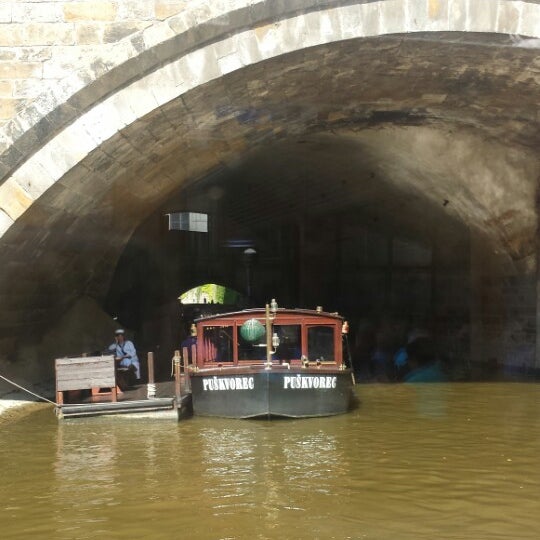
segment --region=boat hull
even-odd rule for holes
[[[280,371],[272,370],[245,371],[240,373],[213,372],[195,373],[191,376],[193,411],[195,415],[235,418],[284,417],[296,418],[326,416],[346,413],[350,408],[352,400],[352,378],[349,370],[329,371],[298,371],[288,370]]]

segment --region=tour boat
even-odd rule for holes
[[[189,370],[194,415],[227,417],[231,418],[312,417],[341,414],[349,411],[353,394],[353,373],[343,360],[344,338],[349,325],[336,313],[328,313],[321,310],[282,309],[273,301],[264,308],[208,316],[195,320],[196,342],[193,362]]]

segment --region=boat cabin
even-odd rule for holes
[[[296,310],[279,308],[270,315],[270,326],[268,322],[266,309],[252,309],[206,317],[196,320],[197,338],[196,364],[198,369],[250,366],[259,364],[268,366],[269,361],[274,365],[287,364],[292,367],[296,365],[300,367],[308,365],[327,366],[333,369],[341,368],[343,364],[342,334],[344,321],[340,315],[313,310]],[[266,328],[270,328],[270,338]]]

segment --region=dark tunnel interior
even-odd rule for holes
[[[469,229],[445,211],[449,201],[443,199],[437,206],[420,193],[409,192],[392,185],[345,141],[307,138],[277,144],[248,156],[242,163],[216,172],[179,191],[138,227],[119,260],[106,301],[106,310],[134,332],[139,348],[161,354],[161,375],[166,376],[170,356],[187,334],[194,317],[221,310],[262,306],[275,297],[281,307],[322,308],[343,315],[350,325],[349,347],[352,364],[362,380],[394,380],[392,370],[374,372],[372,357],[380,349],[389,360],[414,332],[428,332],[434,339],[455,380],[472,376],[469,335],[470,256]],[[216,283],[240,292],[241,298],[236,306],[184,305],[177,299],[184,291],[206,283]],[[207,216],[207,232],[169,229],[169,213],[195,213]]]

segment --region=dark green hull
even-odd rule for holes
[[[261,368],[234,372],[230,370],[192,373],[191,378],[193,409],[195,415],[235,418],[280,417],[299,418],[335,415],[345,413],[351,408],[353,383],[350,370],[277,370],[273,369],[265,370]]]

